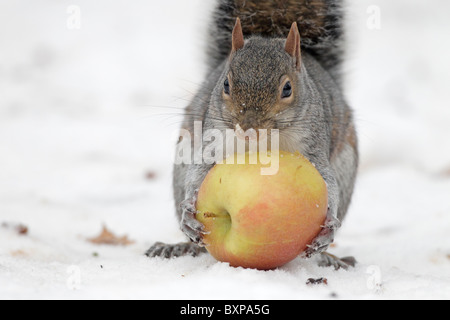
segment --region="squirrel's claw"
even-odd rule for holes
[[[199,224],[198,226],[191,226],[193,222],[191,219],[188,223],[184,219],[182,220],[186,222],[184,224],[182,221],[181,229],[186,236],[194,243],[201,247],[206,247],[206,245],[203,240],[203,235],[207,233],[203,230],[203,225]]]
[[[319,235],[315,238],[311,244],[307,246],[307,249],[302,255],[303,258],[310,258],[315,255],[325,252],[332,243],[333,243],[336,230],[340,228],[341,224],[339,220],[332,215],[328,215],[327,219],[323,228]]]
[[[204,225],[199,222],[196,218],[195,201],[189,200],[185,200],[181,205],[183,210],[181,222],[181,229],[186,236],[194,243],[201,247],[205,247],[207,245],[203,241],[203,236],[209,233],[204,229]]]

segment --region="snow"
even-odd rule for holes
[[[69,3],[81,12],[81,30],[67,24],[72,15],[67,2],[17,0],[0,2],[0,222],[24,223],[29,229],[29,235],[21,236],[10,230],[0,228],[0,299],[361,299],[450,299],[450,127],[449,89],[450,79],[448,1],[389,0],[369,0],[349,1],[349,55],[346,67],[348,100],[355,109],[360,137],[362,162],[353,204],[331,252],[339,256],[354,255],[360,263],[350,271],[319,268],[314,261],[297,259],[280,269],[266,272],[232,268],[206,255],[196,258],[187,257],[174,260],[148,259],[142,255],[154,241],[177,242],[185,240],[176,223],[171,192],[171,166],[181,111],[198,88],[204,76],[203,60],[204,38],[212,1],[197,0],[168,0],[160,3],[144,1],[75,0]],[[85,240],[100,233],[103,223],[119,235],[127,235],[137,243],[128,247],[95,246]],[[367,25],[372,5],[381,10],[381,29],[371,30]],[[328,285],[306,286],[309,278],[328,278]],[[145,179],[148,172],[155,173],[155,179]]]

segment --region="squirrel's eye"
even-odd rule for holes
[[[292,94],[292,86],[290,81],[288,81],[283,88],[282,94],[282,98],[289,98]]]
[[[228,95],[230,95],[230,86],[228,78],[227,78],[224,83],[224,93]]]

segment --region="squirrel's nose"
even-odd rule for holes
[[[258,126],[251,120],[247,121],[248,120],[241,122],[240,127],[243,131],[247,131],[252,129],[254,130],[258,130]]]
[[[239,124],[242,130],[246,131],[252,129],[257,130],[259,127],[259,120],[257,112],[254,110],[246,110],[243,114],[242,120],[241,120]]]

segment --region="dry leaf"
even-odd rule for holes
[[[101,244],[117,246],[127,246],[135,243],[135,242],[128,239],[128,236],[119,237],[115,235],[110,231],[108,230],[106,226],[103,226],[103,229],[101,233],[98,237],[87,239],[90,242],[94,244]]]
[[[3,222],[1,225],[2,228],[15,231],[17,234],[22,235],[27,235],[28,233],[28,227],[25,226],[21,224],[13,223],[9,223]]]
[[[148,171],[145,175],[146,180],[154,180],[158,177],[157,176],[156,172],[152,171]]]
[[[318,285],[328,285],[328,279],[324,278],[315,279],[311,278],[309,278],[306,284],[309,286]]]
[[[446,177],[450,177],[450,168],[446,168],[448,169],[443,170],[441,173],[442,176]]]
[[[16,257],[23,257],[27,256],[27,253],[25,251],[21,250],[14,250],[16,251],[12,251],[10,252],[11,256]]]

